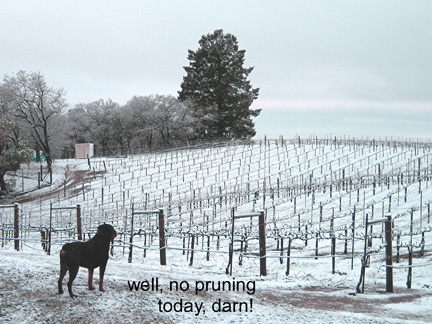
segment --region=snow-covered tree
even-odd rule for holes
[[[122,108],[123,116],[128,116],[129,120],[128,124],[133,128],[134,132],[133,137],[139,142],[139,146],[151,149],[155,147],[166,147],[184,144],[188,142],[189,138],[192,136],[195,123],[190,107],[173,96],[169,95],[152,95],[150,96],[135,96]]]
[[[155,131],[154,126],[154,107],[151,96],[135,96],[127,102],[122,108],[124,115],[129,119],[131,127],[133,130],[134,135],[132,140],[134,147],[145,148],[152,148],[154,143],[154,135]]]
[[[183,103],[173,96],[169,95],[163,96],[157,95],[152,98],[154,107],[154,119],[153,124],[159,138],[162,146],[171,146],[187,142],[193,131],[194,119],[189,108],[185,103]]]
[[[62,89],[55,89],[47,85],[43,75],[39,72],[34,72],[28,73],[20,71],[13,77],[5,76],[3,86],[10,95],[9,107],[15,116],[26,124],[30,134],[37,146],[37,150],[41,149],[46,157],[48,172],[51,172],[53,159],[52,144],[57,139],[58,131],[59,115],[66,106],[65,97],[65,91]]]
[[[70,144],[90,142],[95,144],[95,148],[100,153],[104,154],[113,151],[117,145],[115,140],[116,134],[115,124],[117,116],[117,112],[119,108],[119,104],[112,101],[111,99],[105,100],[101,99],[87,104],[81,103],[77,105],[67,113],[67,118],[68,127],[67,130],[69,139],[72,143]]]
[[[14,171],[18,169],[21,163],[29,163],[32,156],[32,151],[20,137],[20,127],[11,110],[8,102],[11,100],[10,93],[2,86],[0,86],[0,192],[6,192],[7,188],[6,183],[4,178],[7,171]]]
[[[254,124],[251,118],[259,115],[260,110],[253,110],[249,108],[259,93],[259,88],[253,88],[247,78],[254,68],[243,68],[245,50],[239,50],[237,38],[231,34],[224,34],[223,30],[219,29],[210,34],[203,35],[199,42],[200,47],[195,51],[189,49],[188,53],[189,66],[185,67],[186,75],[183,79],[179,93],[179,99],[184,100],[188,99],[195,102],[195,114],[197,118],[204,117],[203,127],[198,130],[198,137],[211,139],[230,138],[249,138],[255,135]],[[209,119],[209,114],[214,117]]]

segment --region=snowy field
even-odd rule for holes
[[[371,281],[365,294],[349,295],[354,292],[353,284],[348,275],[332,278],[321,278],[319,267],[296,271],[290,278],[264,278],[257,276],[235,277],[236,281],[255,281],[255,293],[250,295],[245,291],[216,292],[212,291],[195,293],[195,283],[202,280],[221,281],[233,281],[233,279],[208,268],[197,269],[186,266],[168,265],[164,267],[138,263],[132,264],[123,261],[109,260],[105,280],[105,292],[88,291],[86,286],[87,276],[85,269],[81,269],[74,283],[75,291],[80,297],[72,299],[66,294],[56,295],[58,272],[58,255],[49,256],[34,252],[16,252],[9,250],[0,250],[0,267],[1,321],[7,323],[159,323],[255,323],[261,321],[273,323],[426,323],[431,321],[432,292],[425,286],[416,285],[414,289],[408,290],[399,284],[393,294],[386,294],[384,285]],[[159,291],[130,291],[128,281],[137,281],[150,280],[158,277]],[[212,305],[220,299],[233,305],[236,302],[245,302],[249,306],[249,310],[234,311],[234,305],[231,312],[214,312]],[[194,303],[194,307],[190,312],[182,311],[160,312],[159,301],[164,303],[179,304],[182,299],[184,307],[189,303]],[[190,289],[185,291],[169,291],[169,285],[171,281],[190,283]],[[416,278],[426,281],[431,269],[418,272]],[[199,315],[195,303],[203,306]]]
[[[85,160],[55,160],[52,185],[36,190],[39,165],[33,163],[17,171],[15,197],[1,204],[20,203],[20,251],[13,251],[13,208],[0,208],[2,229],[0,255],[0,321],[15,323],[53,322],[102,323],[186,323],[190,322],[249,323],[266,320],[272,323],[411,323],[432,322],[432,268],[430,210],[432,199],[432,143],[411,140],[362,139],[309,139],[259,141],[253,144],[230,144],[136,155]],[[76,209],[57,209],[61,207],[75,207],[80,204],[82,226],[85,239],[93,235],[98,224],[105,222],[113,224],[118,232],[105,276],[105,293],[86,290],[86,269],[81,269],[74,283],[77,299],[56,294],[59,265],[58,254],[62,244],[77,239]],[[386,293],[386,263],[383,225],[366,226],[366,214],[369,220],[392,215],[394,293]],[[262,210],[265,214],[267,276],[260,276],[258,217],[237,218],[232,233],[232,215],[256,214]],[[157,216],[138,213],[160,209],[164,211],[167,266],[160,266]],[[363,294],[356,293],[364,252],[366,227],[369,231],[366,239],[369,258]],[[44,253],[41,233],[48,233],[51,228],[51,254]],[[235,243],[230,275],[225,273],[229,267],[229,253],[232,237]],[[411,288],[406,288],[409,275],[412,281]],[[147,283],[158,283],[152,290]],[[409,250],[413,259],[409,267]]]

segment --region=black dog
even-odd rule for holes
[[[88,286],[89,290],[94,290],[93,281],[93,273],[95,268],[100,267],[99,272],[99,290],[103,292],[103,278],[109,255],[109,245],[117,235],[117,233],[111,225],[105,224],[99,226],[96,234],[93,238],[86,242],[77,242],[65,244],[60,252],[60,277],[58,281],[58,286],[59,294],[63,294],[62,282],[67,271],[69,270],[69,280],[67,284],[70,297],[77,297],[72,291],[72,284],[78,272],[80,266],[88,269]]]

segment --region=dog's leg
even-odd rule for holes
[[[105,290],[103,286],[103,279],[106,266],[106,262],[105,264],[101,264],[99,270],[99,291],[104,292],[105,292]]]
[[[68,288],[68,290],[70,297],[77,297],[77,295],[73,294],[72,288],[72,284],[74,280],[75,279],[79,269],[79,266],[77,265],[75,266],[69,266],[69,280],[67,284]]]
[[[63,264],[61,264],[60,275],[58,282],[58,292],[59,294],[63,294],[64,291],[63,290],[62,285],[64,277],[67,271],[67,267]]]
[[[93,268],[89,268],[88,271],[88,286],[89,290],[95,290],[95,287],[93,285],[93,276],[94,270]]]

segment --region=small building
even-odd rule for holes
[[[75,144],[75,157],[78,158],[88,158],[93,157],[94,153],[94,144],[92,143],[82,143],[80,144]]]

